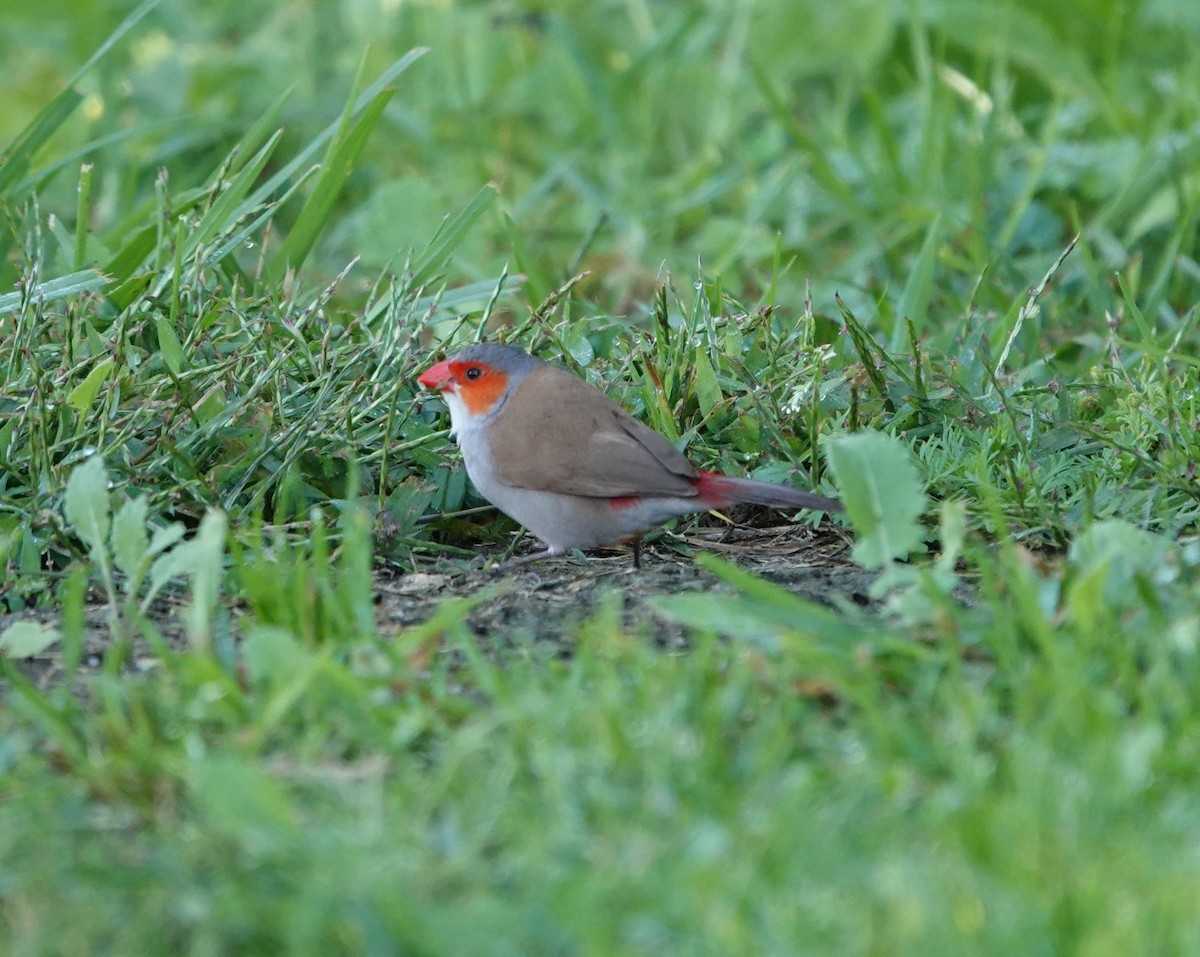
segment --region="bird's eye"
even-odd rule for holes
[[[478,366],[470,366],[465,372],[465,377],[469,380],[477,380],[483,374],[483,370]]]

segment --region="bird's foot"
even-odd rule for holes
[[[548,549],[541,551],[525,555],[512,557],[494,566],[491,570],[495,572],[506,572],[531,563],[553,557],[555,553]]]

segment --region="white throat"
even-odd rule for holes
[[[470,430],[471,417],[461,398],[454,391],[448,390],[443,392],[442,396],[447,405],[450,415],[451,424],[450,437],[458,437],[464,429]]]
[[[496,417],[507,403],[507,396],[503,396],[489,411],[482,415],[472,414],[456,391],[446,390],[442,394],[449,410],[451,423],[450,434],[462,448],[464,437],[480,431]]]

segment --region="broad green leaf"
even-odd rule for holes
[[[1066,607],[1069,609],[1072,621],[1085,633],[1095,634],[1101,626],[1100,622],[1123,604],[1123,602],[1114,602],[1106,592],[1106,581],[1109,569],[1104,563],[1087,567],[1074,577],[1066,596]]]
[[[148,588],[141,604],[143,612],[165,584],[176,578],[190,578],[192,582],[193,603],[188,612],[189,635],[193,627],[197,628],[198,640],[205,641],[205,614],[210,618],[216,602],[223,570],[224,547],[226,521],[223,513],[212,509],[204,518],[195,536],[172,547],[184,534],[183,525],[177,523],[155,530],[148,547],[148,555],[159,555],[151,564],[148,576]]]
[[[57,629],[39,622],[29,621],[20,621],[11,625],[0,634],[0,654],[10,658],[27,658],[40,654],[56,642],[60,637]]]
[[[705,417],[709,417],[722,400],[722,393],[715,372],[705,349],[698,345],[695,351],[694,367],[697,398],[699,406]]]
[[[228,404],[224,391],[217,386],[213,386],[203,397],[195,409],[195,414],[198,422],[206,425],[223,412]]]
[[[1159,587],[1167,585],[1179,575],[1179,555],[1177,546],[1170,539],[1144,530],[1120,519],[1110,519],[1097,522],[1081,532],[1069,549],[1069,559],[1078,576],[1072,586],[1072,592],[1087,587],[1088,579],[1101,583],[1105,602],[1117,606],[1129,604],[1137,597],[1136,578],[1141,577]]]
[[[160,348],[165,363],[172,373],[178,377],[184,367],[184,355],[181,343],[170,320],[164,316],[160,315],[155,318],[155,327]]]
[[[952,573],[962,552],[966,537],[967,524],[966,519],[966,504],[960,500],[944,500],[941,507],[940,537],[941,549],[937,562],[942,570]]]
[[[101,455],[94,455],[73,470],[68,480],[65,495],[65,514],[68,521],[92,552],[102,552],[105,547],[110,525],[108,478]]]
[[[175,522],[164,527],[156,528],[152,535],[147,551],[150,556],[156,556],[182,539],[185,529],[182,523]]]
[[[191,571],[194,554],[194,541],[185,541],[156,558],[151,565],[148,577],[149,585],[147,600],[159,592],[165,585],[174,579],[188,575]],[[148,607],[148,601],[143,601],[143,608]]]
[[[74,675],[84,656],[84,635],[86,624],[85,602],[90,569],[84,563],[79,563],[69,573],[60,594],[62,613],[60,620],[62,635],[62,667],[65,674]]]
[[[762,442],[761,427],[758,417],[746,414],[739,416],[734,424],[727,432],[730,440],[739,451],[752,455],[759,453],[762,449]]]
[[[927,502],[917,470],[906,447],[894,438],[870,430],[828,438],[825,445],[826,453],[849,518],[856,534],[854,560],[868,568],[878,568],[923,549],[923,528],[919,521]]]
[[[224,513],[217,510],[210,510],[202,521],[192,544],[192,599],[185,616],[189,640],[193,648],[206,651],[211,648],[213,618],[218,602],[224,571],[225,542],[227,531],[227,521]]]
[[[101,386],[107,379],[114,366],[114,360],[110,357],[99,362],[81,383],[68,394],[66,401],[82,415],[86,415],[90,410],[95,397]]]
[[[127,576],[135,577],[147,553],[148,547],[147,523],[148,503],[145,495],[125,502],[114,515],[111,536],[112,552],[116,566]]]
[[[562,341],[572,359],[583,368],[588,366],[595,360],[595,353],[583,329],[578,327],[567,328],[562,337]]]

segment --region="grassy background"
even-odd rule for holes
[[[1060,11],[1027,2],[643,4],[159,3],[77,76],[134,6],[9,0],[0,37],[0,217],[0,546],[8,611],[62,606],[66,646],[94,560],[62,512],[68,474],[91,452],[105,455],[116,503],[145,494],[152,526],[195,529],[214,505],[229,517],[223,595],[244,601],[240,650],[228,643],[228,611],[195,617],[187,650],[159,649],[162,666],[133,681],[112,664],[84,693],[31,687],[10,669],[0,708],[0,949],[12,954],[131,953],[1193,953],[1197,948],[1197,641],[1197,203],[1200,198],[1200,16],[1188,0],[1084,0]],[[418,515],[477,504],[458,470],[447,465],[437,405],[413,402],[415,373],[439,347],[479,337],[485,324],[603,382],[701,463],[834,489],[817,436],[872,427],[901,439],[943,512],[928,508],[926,534],[942,555],[907,565],[885,615],[821,611],[725,569],[733,595],[662,603],[659,611],[694,626],[694,651],[669,657],[619,628],[615,611],[581,629],[570,665],[526,649],[500,666],[480,654],[455,605],[428,625],[385,640],[374,632],[369,576],[372,547],[404,566],[510,529],[489,516],[419,524]],[[113,626],[116,642],[156,631],[132,612]],[[374,547],[355,504],[378,517]]]

